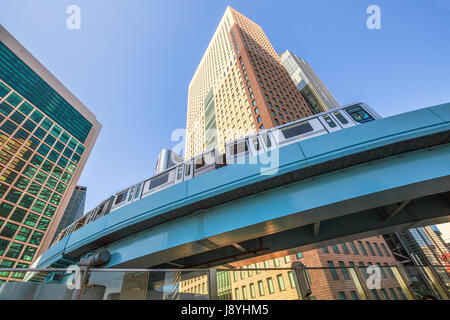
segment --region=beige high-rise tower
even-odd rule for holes
[[[214,147],[224,153],[224,143],[258,131],[276,126],[309,116],[313,114],[286,70],[281,63],[280,59],[261,27],[233,9],[228,7],[199,65],[189,86],[185,155],[186,159],[203,152]]]

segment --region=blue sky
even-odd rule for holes
[[[170,140],[172,130],[185,127],[188,85],[213,34],[227,6],[230,5],[260,25],[278,53],[288,49],[308,61],[341,104],[363,101],[376,109],[383,117],[450,101],[450,0],[371,0],[280,0],[276,1],[256,0],[223,1],[219,0],[69,0],[2,0],[0,4],[0,22],[71,91],[95,114],[104,127],[78,184],[89,187],[86,209],[90,209],[115,192],[152,175],[158,153],[162,148],[175,146]],[[368,30],[366,26],[366,9],[373,3],[381,8],[382,30]],[[66,29],[66,8],[73,3],[81,8],[81,30]]]

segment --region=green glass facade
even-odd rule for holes
[[[7,81],[12,77],[4,78],[5,62],[3,59],[0,63],[1,74],[0,83],[0,268],[27,268],[33,260],[65,193],[85,149],[80,137],[84,140],[89,129],[75,121],[87,121],[83,118],[76,120],[71,124],[65,124],[60,117],[61,113],[55,115],[50,108],[37,107],[32,101],[26,98],[24,92],[29,95],[39,91],[26,89],[31,83],[22,83],[23,92],[16,91],[13,85]],[[0,272],[0,281],[22,279],[25,273]],[[47,94],[47,99],[51,97],[44,90],[40,97],[34,97],[35,102],[41,103]],[[0,56],[4,59],[4,48],[2,44]],[[34,81],[35,77],[28,77],[28,81]],[[77,130],[68,131],[74,125]],[[41,88],[38,82],[35,87]],[[67,115],[66,121],[72,117]],[[19,82],[14,82],[17,88]]]
[[[38,109],[49,117],[61,127],[72,134],[78,140],[84,143],[93,125],[54,90],[40,77],[8,48],[4,43],[0,41],[0,78],[20,93],[26,99]],[[13,94],[8,99],[9,103],[14,106],[21,102],[21,98]],[[29,106],[24,106],[25,110]]]

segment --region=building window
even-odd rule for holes
[[[285,291],[285,287],[283,278],[282,274],[278,274],[280,275],[277,275],[277,280],[280,292],[281,291]]]
[[[303,254],[301,253],[297,253],[296,256],[297,259],[299,259],[303,258]]]
[[[242,292],[243,300],[247,300],[247,295],[246,286],[242,286]]]
[[[332,245],[332,246],[334,253],[339,254],[340,253],[338,248],[337,245]]]
[[[376,256],[375,252],[372,247],[370,243],[371,242],[366,242],[367,245],[372,256]]]
[[[394,300],[398,300],[398,297],[393,288],[389,288],[389,289]]]
[[[261,118],[259,115],[257,118],[258,123],[261,123]]]
[[[380,263],[376,263],[379,268],[380,268],[380,272],[381,272],[383,278],[386,279],[388,278],[383,267],[382,267]]]
[[[267,282],[269,294],[273,294],[275,291],[274,289],[272,277],[268,277],[270,278],[267,278]]]
[[[377,289],[374,289],[370,290],[372,294],[372,296],[373,296],[375,300],[380,300],[380,296],[379,296],[377,291],[375,290]]]
[[[292,271],[288,271],[288,275],[291,288],[296,288],[296,286],[294,276]]]
[[[365,267],[363,262],[360,262],[359,264],[360,268],[362,271],[366,279],[367,277],[368,279],[368,275],[366,267]]]
[[[389,251],[387,250],[386,246],[382,243],[381,245],[384,252],[385,252],[386,256],[390,257]]]
[[[322,249],[324,253],[329,253],[328,247],[323,247]]]
[[[360,241],[358,241],[358,243],[363,253],[363,255],[369,256],[368,255],[368,254],[365,248],[364,247],[362,242]]]
[[[239,300],[239,289],[237,288],[235,288],[235,299],[238,300]]]
[[[372,243],[374,244],[375,248],[380,256],[383,256],[383,254],[381,250],[380,249],[380,248],[376,242]]]
[[[350,280],[350,277],[349,276],[346,268],[344,262],[340,261],[339,260],[339,264],[341,268],[341,270],[344,276],[345,280]]]
[[[331,261],[326,262],[328,263],[328,267],[330,268],[330,272],[333,279],[334,280],[339,280],[339,279],[338,275],[334,266],[334,263]]]
[[[288,255],[284,257],[285,263],[286,264],[290,263],[291,259],[292,258]]]
[[[350,254],[350,253],[345,243],[342,243],[341,245],[345,254]]]
[[[339,298],[341,300],[347,300],[345,293],[346,292],[338,292]]]
[[[279,259],[278,258],[274,258],[273,260],[274,264],[275,267],[279,267],[280,265]]]
[[[251,283],[250,286],[250,290],[251,298],[256,298],[255,287],[253,283]]]
[[[389,267],[388,263],[384,263],[384,267],[385,265],[386,270],[388,270],[389,275],[393,278],[395,277],[393,272],[391,268],[392,267]]]
[[[258,284],[259,294],[260,296],[264,296],[264,291],[263,282],[261,279],[259,282],[258,280]]]
[[[351,241],[350,244],[354,253],[354,254],[359,255],[359,253],[356,246],[355,245],[353,241]]]
[[[400,295],[402,300],[407,300],[406,296],[403,291],[399,286],[397,289],[397,291],[398,291]]]
[[[357,293],[355,291],[351,291],[350,294],[351,294],[352,300],[359,300]]]
[[[256,265],[257,271],[256,269],[256,274],[260,274],[261,272],[260,268],[261,270],[261,265],[258,261],[258,263],[256,263]]]
[[[385,299],[386,300],[390,300],[390,299],[387,292],[384,288],[381,288],[381,291]]]

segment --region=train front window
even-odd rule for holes
[[[126,192],[123,192],[117,196],[115,203],[115,205],[122,203],[126,198],[128,191],[124,191]]]
[[[233,144],[228,147],[229,149],[229,153],[233,156],[234,156],[241,153],[249,151],[248,150],[248,148],[247,141],[243,140],[245,141],[238,142]]]
[[[346,124],[348,124],[347,118],[346,120],[345,118],[340,112],[336,112],[334,113],[333,113],[340,122],[345,125]]]
[[[153,189],[164,184],[168,182],[170,172],[168,172],[158,177],[153,179],[150,181],[149,190]]]
[[[313,131],[313,127],[311,126],[309,122],[302,122],[304,123],[297,124],[293,126],[291,126],[281,130],[285,138],[288,139],[294,137],[311,132]]]
[[[324,116],[323,117],[323,118],[330,127],[333,128],[337,127],[336,123],[332,120],[330,116],[326,115]]]
[[[349,115],[357,122],[359,123],[363,123],[372,121],[376,120],[373,117],[362,108],[359,106],[356,107],[348,108],[346,110]]]

